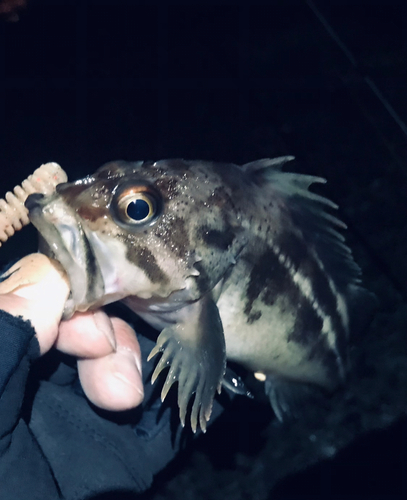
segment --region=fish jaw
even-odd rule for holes
[[[29,211],[30,220],[40,233],[40,252],[59,261],[67,273],[71,292],[66,304],[63,318],[68,319],[76,311],[85,311],[98,301],[105,293],[104,280],[92,247],[89,242],[81,224],[75,215],[74,211],[68,207],[58,195],[49,197],[32,195],[27,198],[26,206]]]

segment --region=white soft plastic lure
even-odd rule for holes
[[[29,223],[28,212],[24,204],[28,195],[35,193],[49,194],[55,190],[56,185],[67,181],[67,175],[57,163],[50,162],[36,169],[33,174],[23,181],[21,185],[15,187],[12,192],[7,192],[4,199],[0,199],[0,246],[5,242],[17,231]]]

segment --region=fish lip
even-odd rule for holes
[[[29,213],[29,218],[40,234],[39,251],[44,254],[59,261],[67,274],[69,280],[71,292],[66,304],[64,312],[64,319],[69,318],[76,311],[86,311],[103,296],[104,288],[103,278],[95,255],[83,229],[80,223],[73,213],[69,213],[69,209],[61,200],[54,197],[50,200],[40,200],[30,204]],[[92,273],[87,269],[92,263]],[[62,211],[62,216],[58,217],[57,213]],[[67,214],[66,219],[63,214]]]

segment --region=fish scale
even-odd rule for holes
[[[319,387],[333,391],[345,380],[348,364],[350,308],[369,295],[360,285],[360,271],[340,231],[347,227],[329,212],[337,208],[335,204],[308,189],[313,184],[326,182],[322,178],[282,171],[282,167],[293,157],[256,160],[243,166],[177,159],[152,162],[110,162],[83,180],[59,185],[55,194],[28,199],[29,216],[45,243],[39,250],[61,262],[70,280],[71,295],[66,304],[65,316],[120,300],[158,330],[157,342],[148,359],[161,355],[154,373],[153,382],[169,367],[162,391],[163,400],[174,383],[178,382],[178,400],[181,422],[185,424],[189,399],[195,398],[188,418],[194,432],[198,426],[205,431],[215,395],[222,385],[242,391],[226,370],[227,359],[239,363],[265,382],[265,390],[278,418],[289,411],[289,393],[298,395],[298,387]]]

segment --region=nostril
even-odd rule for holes
[[[25,202],[25,207],[29,210],[33,209],[33,208],[37,207],[40,202],[44,197],[44,195],[40,193],[33,193],[28,196]]]

